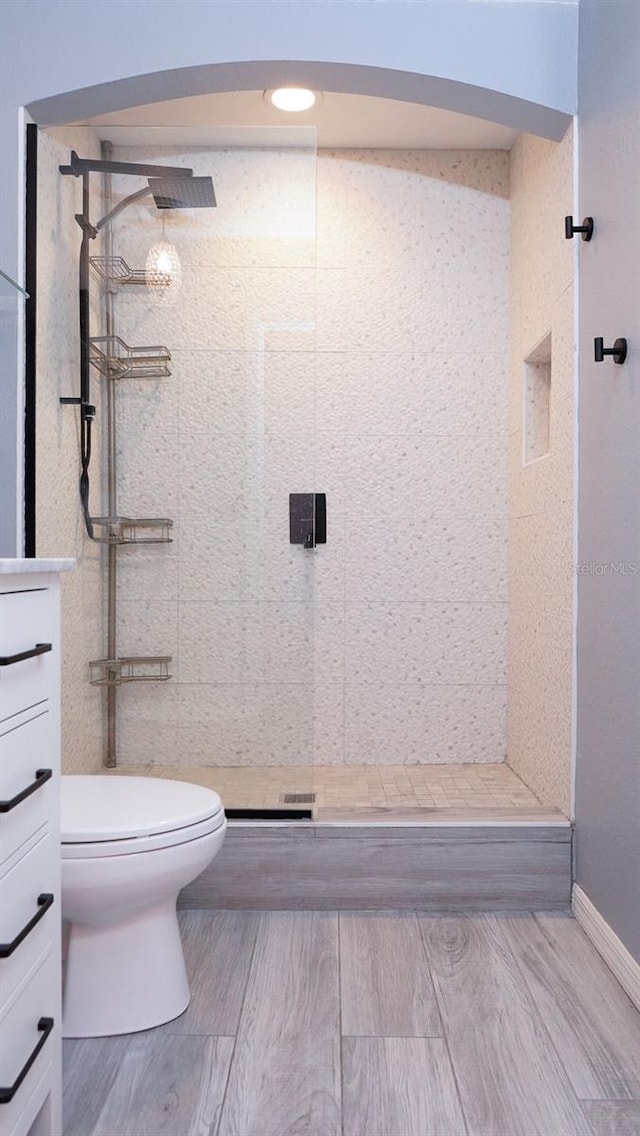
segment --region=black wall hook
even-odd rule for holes
[[[569,215],[564,217],[565,235],[565,239],[572,239],[575,234],[580,233],[582,236],[582,240],[587,242],[591,240],[594,229],[594,222],[593,217],[587,217],[583,219],[582,225],[574,225],[573,220],[573,216]]]
[[[613,347],[605,349],[603,337],[596,337],[594,340],[594,356],[595,362],[603,362],[605,356],[613,356],[613,361],[617,364],[622,364],[626,361],[628,346],[626,338],[620,337],[615,340]]]

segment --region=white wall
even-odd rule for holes
[[[316,85],[434,103],[557,137],[575,106],[576,6],[572,4],[475,2],[440,0],[406,4],[336,3],[240,3],[97,0],[3,0],[0,65],[0,264],[19,280],[23,275],[19,239],[22,226],[22,146],[18,115],[20,106],[30,105],[37,122],[61,122],[122,107],[216,89],[270,86],[282,81],[313,80]],[[14,410],[19,403],[12,399],[3,418],[1,444],[5,452],[17,452]],[[10,555],[16,544],[10,516],[0,537],[0,551]],[[54,99],[65,92],[75,92],[71,98]]]
[[[564,238],[563,216],[573,210],[573,129],[560,144],[520,135],[511,153],[512,246],[511,251],[511,373],[509,399],[509,515],[508,762],[546,805],[570,812],[572,724],[573,635],[574,399],[574,244]],[[524,361],[547,334],[551,334],[550,434],[548,455],[526,464],[523,451]]]
[[[315,237],[316,167],[314,153],[117,151],[121,157],[190,164],[200,173],[213,171],[218,201],[216,212],[167,216],[164,225],[150,204],[124,214],[114,226],[115,248],[133,266],[144,265],[149,245],[165,232],[183,261],[182,288],[175,299],[122,289],[117,301],[118,332],[130,343],[165,343],[173,351],[171,379],[120,383],[119,511],[127,515],[169,516],[176,521],[174,545],[123,550],[119,558],[119,652],[173,654],[173,681],[166,686],[132,687],[119,693],[121,761],[217,765],[501,761],[505,757],[506,505],[506,419],[509,233],[508,154],[501,152],[334,152],[319,155],[317,264]],[[315,489],[328,496],[328,543],[311,554],[288,543],[288,493]]]
[[[578,578],[576,860],[577,882],[636,959],[640,960],[640,699],[640,306],[640,196],[638,190],[638,154],[640,150],[640,25],[636,0],[620,0],[614,5],[596,0],[583,0],[581,7],[579,175],[580,215],[593,214],[596,229],[591,243],[580,246],[580,394],[579,561],[583,569]],[[593,338],[602,334],[608,347],[617,336],[627,336],[631,350],[625,366],[593,363]]]

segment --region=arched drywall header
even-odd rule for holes
[[[561,140],[572,117],[557,109],[529,101],[498,90],[441,77],[352,64],[315,61],[296,62],[278,60],[211,64],[152,73],[117,80],[39,100],[28,106],[29,113],[41,125],[60,124],[167,100],[211,93],[241,90],[261,90],[286,85],[310,86],[318,90],[389,98],[431,106],[470,115],[554,140]]]
[[[38,124],[58,124],[183,95],[267,87],[305,80],[322,89],[378,95],[432,105],[474,115],[556,140],[576,111],[577,40],[577,3],[517,0],[414,0],[402,3],[368,0],[63,0],[2,0],[0,47],[0,262],[11,275],[23,277],[19,258],[17,185],[21,186],[19,111],[25,106]]]
[[[577,107],[578,3],[521,0],[424,0],[400,3],[355,0],[47,0],[1,0],[0,59],[0,266],[17,280],[24,280],[24,193],[23,108],[27,108],[36,122],[53,124],[179,96],[305,81],[326,90],[371,94],[428,104],[476,116],[553,139],[560,138]],[[20,469],[22,446],[22,368],[16,343],[16,385],[0,391],[0,471],[6,507],[0,502],[0,555],[21,550],[21,508]]]

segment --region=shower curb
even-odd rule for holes
[[[567,821],[509,823],[497,822],[463,824],[452,822],[377,824],[302,822],[230,822],[225,844],[213,864],[180,894],[179,907],[195,909],[297,909],[302,910],[383,909],[465,912],[496,910],[568,910],[571,900],[572,825]]]

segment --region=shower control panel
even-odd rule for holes
[[[290,544],[301,544],[306,549],[312,549],[318,544],[326,544],[326,493],[290,493],[289,498],[289,516]]]

